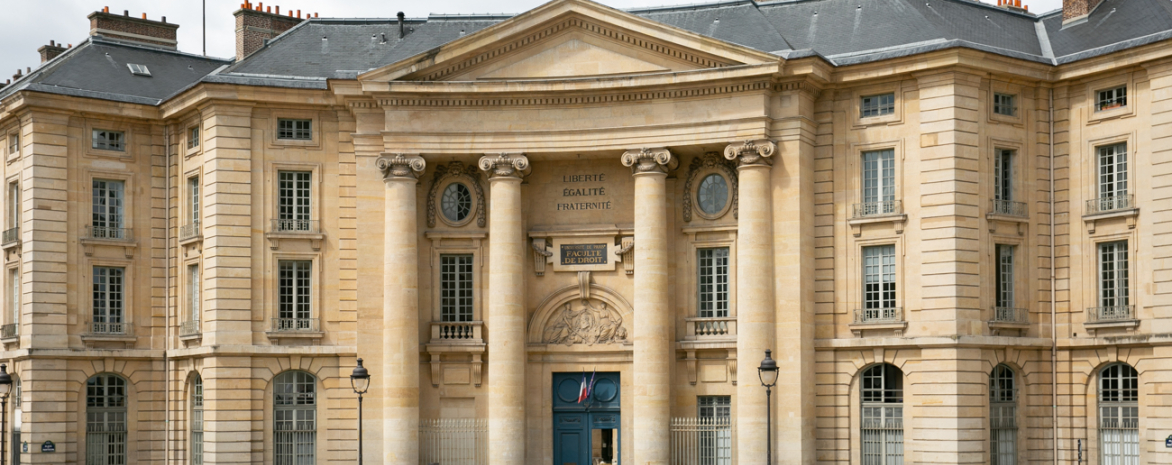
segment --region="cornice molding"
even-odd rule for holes
[[[379,99],[379,104],[384,107],[486,107],[509,106],[553,106],[607,104],[611,103],[684,98],[770,90],[772,85],[765,81],[687,89],[642,91],[596,95],[584,94],[560,97],[553,96],[531,97],[520,95],[511,97],[471,98],[452,97],[448,98],[387,98]]]

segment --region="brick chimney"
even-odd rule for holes
[[[246,2],[241,4],[241,8],[234,13],[236,24],[236,59],[240,60],[263,47],[266,41],[274,38],[310,17],[308,12],[303,20],[300,10],[288,10],[287,16],[280,14],[280,7],[276,5],[276,13],[273,12],[273,6],[265,8],[262,1],[257,3]],[[314,18],[318,15],[314,13]]]
[[[52,39],[49,44],[38,48],[41,58],[41,63],[44,63],[58,56],[68,49],[56,43]]]
[[[160,21],[149,20],[144,12],[141,18],[130,17],[128,11],[124,10],[123,15],[109,14],[109,7],[105,7],[102,11],[94,12],[87,16],[90,21],[90,36],[98,35],[119,41],[154,47],[170,49],[177,49],[177,24],[166,23],[166,17],[162,17]]]
[[[1103,0],[1063,0],[1063,25],[1065,26],[1075,22],[1079,22],[1084,21],[1087,17]]]

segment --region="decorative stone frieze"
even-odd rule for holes
[[[566,345],[583,344],[590,346],[597,344],[626,343],[627,339],[627,331],[623,326],[623,316],[604,302],[582,299],[575,302],[567,302],[558,310],[543,332],[543,342],[550,344],[562,344]]]
[[[776,150],[776,146],[772,141],[765,139],[759,140],[748,140],[741,143],[733,143],[726,147],[724,154],[726,159],[736,161],[739,168],[757,165],[768,166],[772,166],[772,161],[770,158]]]
[[[623,165],[632,169],[632,174],[637,175],[647,173],[658,173],[665,174],[678,166],[678,160],[667,148],[644,148],[636,150],[630,150],[624,153],[621,158]]]
[[[409,154],[399,153],[397,154],[385,154],[376,161],[376,167],[382,171],[384,182],[396,181],[406,177],[415,180],[426,169],[426,161],[420,156],[416,154]]]
[[[497,178],[522,178],[529,173],[530,169],[528,157],[523,154],[517,153],[502,153],[500,154],[484,155],[478,162],[479,168],[487,173],[490,180]]]
[[[463,180],[472,190],[474,194],[473,211],[469,216],[474,216],[478,227],[485,228],[486,222],[485,193],[480,181],[478,170],[476,166],[468,166],[459,161],[453,161],[446,165],[438,167],[433,177],[427,200],[427,224],[429,228],[435,227],[437,222],[439,197],[442,193],[441,189],[447,185],[449,180]]]
[[[692,222],[694,204],[693,199],[696,195],[694,188],[696,182],[701,176],[714,172],[721,172],[728,181],[731,208],[734,218],[738,218],[738,180],[734,163],[721,158],[717,152],[710,152],[700,157],[693,158],[689,168],[684,187],[685,193],[683,200],[683,218],[685,222]],[[704,217],[703,213],[696,209],[699,214]],[[722,210],[721,215],[726,214]]]

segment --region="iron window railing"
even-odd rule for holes
[[[198,320],[188,320],[190,321],[185,321],[180,324],[180,336],[187,336],[196,335],[201,333],[201,322]]]
[[[897,215],[902,213],[902,204],[900,200],[885,200],[883,201],[857,203],[853,205],[853,209],[852,218],[861,218],[873,216]]]
[[[671,419],[670,429],[671,439],[671,465],[730,465],[734,463],[735,443],[735,424],[730,417],[679,417]]]
[[[15,338],[19,336],[19,325],[14,323],[12,324],[6,324],[0,327],[0,339],[10,339]]]
[[[109,240],[126,241],[130,240],[133,236],[132,228],[109,227],[95,226],[86,226],[86,237],[90,239],[98,239]]]
[[[902,311],[902,307],[890,307],[888,308],[879,308],[857,309],[855,311],[854,323],[858,324],[881,323],[898,323],[903,322]]]
[[[194,223],[187,224],[180,227],[179,232],[179,238],[181,241],[196,237],[202,234],[201,224],[198,222],[192,222]]]
[[[1134,306],[1130,305],[1118,305],[1116,306],[1108,306],[1092,307],[1088,308],[1088,322],[1092,323],[1118,321],[1126,321],[1135,319]]]
[[[315,318],[272,318],[272,331],[277,332],[316,332],[320,331],[319,326],[319,319]]]
[[[1025,324],[1029,324],[1028,309],[1024,308],[1004,307],[996,306],[998,307],[993,307],[993,322],[1002,323]]]
[[[1123,195],[1109,196],[1086,201],[1086,214],[1091,214],[1102,213],[1133,208],[1135,204],[1134,199],[1134,195],[1127,194]]]
[[[126,335],[126,327],[125,323],[119,322],[91,322],[88,324],[91,334],[96,335]]]
[[[992,200],[992,213],[998,215],[1017,217],[1028,217],[1027,207],[1026,203],[1007,200]]]
[[[8,246],[17,243],[21,241],[20,231],[20,227],[15,227],[3,231],[2,240],[2,246]]]
[[[282,233],[297,233],[316,234],[320,233],[319,221],[313,220],[290,219],[272,219],[272,231]]]

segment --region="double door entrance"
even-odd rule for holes
[[[553,373],[553,384],[554,465],[579,465],[616,464],[620,455],[620,390],[619,373],[585,373],[585,383],[589,391],[585,397],[582,392],[583,373]]]

